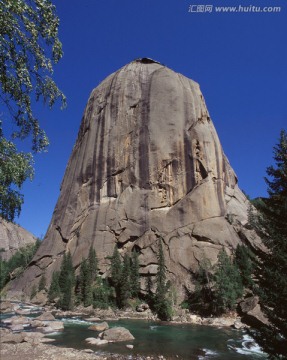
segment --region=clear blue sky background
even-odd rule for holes
[[[60,37],[63,44],[64,57],[55,68],[55,81],[67,96],[68,106],[63,112],[56,107],[51,111],[43,106],[36,107],[43,127],[47,132],[51,142],[48,154],[36,155],[36,174],[33,183],[27,182],[24,187],[25,202],[20,218],[16,221],[37,236],[43,236],[47,230],[58,196],[63,175],[76,138],[83,112],[90,93],[106,76],[138,57],[150,57],[199,82],[209,110],[226,154],[239,179],[239,186],[252,197],[266,196],[266,186],[263,179],[266,167],[272,163],[272,149],[278,139],[280,130],[287,127],[287,0],[281,0],[121,0],[54,0],[60,20]],[[281,13],[215,13],[215,6],[282,6]],[[188,13],[189,5],[213,5],[213,13]]]

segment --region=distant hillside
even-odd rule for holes
[[[9,260],[13,254],[20,248],[24,247],[29,244],[34,244],[37,240],[35,236],[20,226],[16,224],[12,223],[0,218],[0,255],[3,260]]]

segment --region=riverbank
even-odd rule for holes
[[[11,313],[17,316],[28,316],[36,305],[40,313],[50,313],[58,319],[61,318],[78,318],[83,320],[92,322],[105,321],[116,321],[120,319],[149,320],[156,321],[160,321],[154,313],[148,307],[140,307],[141,310],[129,308],[124,310],[114,309],[110,308],[106,309],[94,309],[92,306],[88,307],[79,306],[72,311],[63,311],[51,306],[41,306],[30,303],[31,304],[23,304],[25,309],[21,309],[19,303],[12,303],[8,301],[0,303],[0,313]],[[242,329],[248,326],[241,321],[241,317],[235,312],[219,317],[202,317],[198,315],[190,313],[187,309],[175,308],[173,317],[169,324],[186,324],[203,325],[219,327],[232,327],[236,329]]]
[[[102,355],[98,355],[90,349],[84,350],[78,350],[70,348],[66,348],[54,346],[50,344],[42,344],[34,345],[30,343],[21,343],[17,344],[1,344],[1,360],[65,360],[69,359],[78,360],[143,360],[167,360],[169,359],[162,356],[153,357],[155,356],[146,357],[138,355],[134,356],[130,355],[126,356],[114,354]]]

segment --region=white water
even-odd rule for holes
[[[67,324],[84,325],[92,325],[97,323],[95,322],[90,322],[83,320],[82,320],[78,318],[63,318],[59,320],[65,323],[63,324]]]
[[[261,356],[265,355],[260,346],[256,343],[254,339],[247,334],[244,334],[240,345],[241,345],[239,348],[238,344],[231,346],[233,345],[228,345],[229,348],[234,350],[238,353],[244,355],[256,355]]]
[[[153,330],[158,330],[156,329],[160,326],[150,326],[150,329]]]
[[[199,359],[200,360],[204,360],[211,359],[216,356],[218,355],[218,353],[209,349],[202,348],[204,349],[202,349],[205,353],[205,355],[203,356],[199,356],[198,360]]]

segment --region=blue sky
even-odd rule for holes
[[[83,112],[90,93],[104,78],[127,63],[139,57],[150,57],[185,75],[199,83],[225,152],[239,179],[239,186],[252,197],[267,195],[264,179],[266,167],[272,163],[272,148],[278,140],[280,129],[287,128],[287,4],[286,0],[153,0],[54,0],[60,20],[60,38],[63,44],[64,57],[55,68],[54,78],[67,97],[68,107],[63,112],[56,105],[52,111],[41,105],[36,107],[42,126],[47,132],[50,139],[49,153],[36,155],[36,174],[33,182],[26,182],[23,188],[25,200],[21,215],[17,222],[37,236],[43,236],[47,230],[58,196],[63,175],[76,138]],[[248,7],[252,5],[264,7],[281,6],[281,12],[259,13],[250,12],[220,13],[215,11],[215,6],[240,6]],[[212,12],[189,12],[189,5],[213,5]]]

